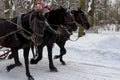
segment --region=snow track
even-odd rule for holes
[[[44,56],[42,60],[36,65],[30,65],[30,70],[31,74],[35,79],[36,80],[120,80],[120,33],[112,33],[112,35],[110,31],[110,33],[92,34],[87,34],[83,37],[78,40],[79,41],[74,42],[68,41],[66,45],[67,53],[64,57],[65,62],[66,60],[67,65],[64,66],[60,64],[59,60],[54,60],[54,63],[58,70],[58,72],[50,72],[48,64],[47,54],[46,47],[45,47],[43,52]],[[15,62],[12,60],[1,60],[0,63],[0,80],[27,80],[27,78],[25,74],[25,70],[23,58],[22,50],[19,50],[20,59],[23,65],[22,67],[17,67],[11,71],[9,72],[6,71],[6,65],[7,67],[10,63],[11,64]],[[55,45],[54,49],[53,50],[53,55],[59,54],[59,50],[58,46]],[[30,56],[31,57],[32,57],[31,53]]]

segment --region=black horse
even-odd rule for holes
[[[0,45],[2,45],[2,46],[11,48],[12,53],[15,63],[16,64],[12,64],[8,66],[7,67],[7,71],[9,71],[15,67],[18,66],[22,65],[21,64],[18,57],[18,51],[19,49],[23,49],[24,55],[25,64],[26,70],[26,74],[28,78],[28,80],[34,80],[34,79],[31,75],[29,69],[29,60],[28,58],[30,46],[33,45],[33,42],[39,45],[41,43],[43,36],[40,35],[45,33],[44,32],[45,29],[50,31],[50,32],[52,31],[45,26],[47,26],[45,22],[45,18],[40,12],[32,11],[26,14],[23,14],[21,17],[21,23],[22,27],[18,25],[17,24],[16,26],[18,17],[16,17],[9,21],[8,20],[0,19]]]
[[[63,28],[61,31],[62,34],[58,35],[57,34],[55,38],[52,34],[51,36],[47,34],[51,34],[46,32],[44,36],[44,41],[42,45],[40,46],[39,47],[39,57],[35,60],[31,60],[32,65],[33,64],[36,64],[38,61],[42,59],[42,50],[45,45],[47,45],[48,52],[49,62],[49,66],[51,71],[57,71],[57,69],[58,68],[54,67],[52,59],[52,51],[53,43],[56,43],[60,48],[60,55],[57,55],[53,58],[57,59],[60,58],[60,62],[64,65],[66,64],[64,60],[63,59],[63,55],[67,54],[66,53],[66,50],[64,46],[65,46],[66,41],[69,39],[70,35],[66,35],[65,31],[66,32]],[[83,11],[79,8],[77,9],[79,10],[73,10],[71,11],[75,20],[75,22],[81,25],[86,29],[88,30],[90,27],[90,25],[86,16]],[[65,25],[67,26],[65,26],[68,32],[72,34],[72,32],[77,30],[77,26]],[[53,15],[52,17],[53,13],[54,12],[49,12],[52,13],[51,15],[50,13],[48,17],[48,21],[51,25],[53,18],[52,19]],[[67,23],[74,24],[74,21],[70,16],[69,19]],[[54,26],[50,26],[53,28],[54,30]]]
[[[77,26],[73,18],[70,14],[70,11],[68,9],[60,7],[59,9],[53,10],[47,13],[46,14],[47,20],[50,25],[54,30],[58,30],[60,33],[59,35],[55,35],[51,34],[52,33],[46,30],[44,33],[43,41],[41,45],[38,46],[38,57],[35,59],[31,59],[31,63],[33,64],[37,64],[42,58],[42,51],[44,46],[46,45],[48,50],[48,54],[49,64],[50,71],[57,72],[57,68],[54,66],[52,58],[52,51],[53,43],[54,43],[60,39],[60,40],[63,44],[66,40],[66,37],[64,41],[64,36],[67,37],[69,37],[71,35],[69,31],[67,30],[65,26],[70,26],[74,28],[76,31],[77,27]],[[63,37],[62,41],[61,38],[61,37]],[[62,27],[63,29],[60,28]]]
[[[72,10],[71,12],[73,15],[76,22],[81,25],[86,29],[88,30],[90,28],[90,24],[84,12],[84,11],[81,10],[81,8],[77,8],[77,10]]]
[[[78,10],[72,10],[71,13],[72,13],[74,18],[76,22],[77,23],[81,25],[86,29],[88,30],[90,27],[90,25],[86,16],[82,10],[80,9],[82,8],[78,8]],[[56,59],[60,58],[60,62],[64,65],[66,64],[64,60],[63,59],[63,55],[67,54],[66,53],[66,50],[64,46],[65,46],[67,40],[68,40],[70,36],[66,36],[69,37],[67,38],[65,38],[67,37],[63,35],[62,35],[58,37],[56,41],[56,43],[60,48],[60,55],[55,55],[54,58]],[[71,33],[76,30],[78,29],[76,28],[75,28],[72,26],[66,26],[68,31]]]

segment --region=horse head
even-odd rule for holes
[[[60,25],[62,25],[67,28],[71,27],[73,27],[72,31],[73,29],[74,31],[77,30],[77,26],[68,8],[66,8],[60,7],[60,8],[53,10],[47,13],[46,12],[46,17],[48,21],[48,22],[51,26],[53,29],[57,30]],[[69,26],[70,27],[68,27],[68,26]],[[65,30],[66,30],[66,29],[65,28]],[[70,30],[70,32],[71,32],[71,31]]]
[[[82,8],[78,8],[78,10],[72,10],[71,13],[72,13],[74,17],[76,22],[79,24],[81,24],[84,28],[88,30],[90,27],[90,25],[87,18],[85,14],[81,9]]]
[[[68,8],[62,8],[61,6],[61,9],[63,13],[62,18],[63,16],[62,21],[64,23],[64,27],[65,25],[66,27],[70,32],[75,31],[77,30],[77,26],[75,21],[71,14],[70,9]],[[71,29],[71,30],[70,31],[70,29]]]

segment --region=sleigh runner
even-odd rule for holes
[[[9,48],[7,48],[0,46],[0,60],[3,59],[5,59],[11,51]]]

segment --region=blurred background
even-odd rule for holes
[[[52,8],[53,9],[55,9],[59,7],[60,6],[56,6],[56,1],[57,3],[57,4],[62,5],[64,7],[70,7],[71,11],[73,9],[77,9],[77,7],[81,7],[82,9],[86,14],[88,18],[91,25],[91,29],[89,29],[93,32],[98,32],[99,29],[106,30],[120,31],[120,24],[119,26],[120,22],[120,0],[41,0],[44,1],[49,4]],[[37,1],[41,1],[39,0],[0,0],[0,18],[4,18],[9,19],[14,17],[22,13],[25,13],[31,10],[32,8],[33,10],[34,3]]]

